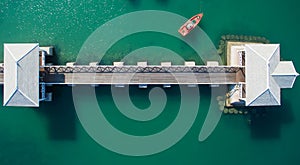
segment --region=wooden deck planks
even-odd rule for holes
[[[237,73],[63,73],[61,74],[48,74],[45,78],[45,83],[60,84],[232,84],[237,83]]]

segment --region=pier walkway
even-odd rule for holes
[[[91,66],[89,65],[76,65],[72,66],[60,65],[43,67],[40,77],[40,82],[47,84],[70,84],[68,85],[77,84],[105,84],[109,85],[116,84],[233,84],[245,82],[245,77],[243,73],[244,67],[216,66],[206,66],[200,65],[190,66],[178,65],[166,66],[154,65],[140,66],[130,65],[126,66],[100,65]],[[3,84],[3,75],[4,69],[0,66],[0,84]]]

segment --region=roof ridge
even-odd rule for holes
[[[26,95],[20,90],[18,91],[28,100],[34,105],[38,105]]]
[[[256,98],[251,101],[248,105],[252,104],[254,102],[268,90],[270,89],[268,88],[264,90],[256,97]]]
[[[280,61],[273,72],[269,75],[274,76],[297,76],[295,77],[299,76],[299,73],[297,72],[294,64],[293,61]],[[291,63],[293,67],[293,73],[275,73],[276,70],[277,72],[277,68],[278,68],[280,64],[284,64],[287,63]]]
[[[31,49],[22,57],[17,61],[16,62],[18,63],[22,60],[27,56],[29,55],[27,54],[29,54],[39,45],[37,44],[36,43],[35,47],[34,47]]]
[[[12,58],[13,58],[16,63],[17,61],[17,59],[11,54],[13,54],[10,50],[6,45],[3,46],[7,49],[4,50],[7,50]]]
[[[268,59],[269,62],[270,60],[274,55],[276,51],[280,48],[278,45],[279,44],[274,44],[271,46],[275,45],[274,46],[276,45],[276,50],[275,48],[273,52],[272,53],[272,57],[271,55]]]
[[[250,46],[249,45],[245,45],[250,49],[252,50],[250,51],[253,51],[255,53],[261,58],[265,61],[267,60],[259,53]]]
[[[9,98],[6,102],[7,103],[3,103],[4,106],[6,106],[10,101],[16,93],[17,91],[18,93],[18,89],[16,88],[12,94],[11,94]]]
[[[277,100],[275,96],[274,98],[274,94],[269,88],[269,92],[273,95],[271,96],[275,99],[273,100],[276,100],[277,103],[280,104],[280,100]]]

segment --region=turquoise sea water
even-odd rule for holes
[[[269,108],[265,117],[256,118],[253,124],[249,125],[246,116],[237,116],[223,115],[219,124],[211,136],[204,142],[198,142],[198,135],[208,110],[210,98],[209,88],[205,86],[200,86],[201,100],[198,115],[193,126],[185,137],[178,143],[166,151],[151,156],[137,157],[123,156],[110,151],[99,145],[90,138],[81,125],[76,115],[72,97],[72,88],[63,86],[54,86],[54,101],[49,103],[41,103],[39,109],[23,108],[0,107],[0,164],[84,164],[176,164],[273,164],[300,164],[300,154],[300,123],[299,100],[297,96],[300,91],[299,81],[296,81],[293,89],[282,90],[282,108]],[[298,22],[300,14],[299,9],[300,2],[293,0],[285,0],[263,1],[257,0],[245,1],[229,0],[225,1],[213,0],[190,0],[189,2],[181,0],[134,0],[66,1],[41,1],[27,0],[21,1],[1,0],[0,5],[0,56],[0,61],[3,61],[3,43],[18,42],[37,42],[41,45],[54,45],[56,50],[56,63],[63,64],[68,61],[75,61],[81,47],[84,42],[91,33],[104,23],[116,17],[129,12],[144,10],[164,10],[188,17],[200,12],[204,12],[204,17],[200,25],[216,46],[222,34],[255,35],[264,36],[272,42],[281,44],[281,56],[283,60],[293,60],[295,66],[299,72],[300,63],[298,44],[300,24]],[[124,132],[136,135],[148,135],[159,131],[167,127],[177,115],[180,97],[178,87],[174,87],[166,91],[168,98],[167,106],[162,114],[154,120],[146,123],[129,120],[118,111],[112,99],[109,86],[102,86],[96,89],[100,105],[106,117],[113,126]],[[114,45],[101,62],[108,64],[113,60],[121,58],[131,51],[140,47],[152,45],[166,47],[181,54],[183,58],[187,60],[196,58],[193,50],[184,47],[179,49],[174,38],[155,33],[140,33],[125,38]],[[135,87],[131,87],[130,92],[133,103],[140,108],[147,108],[150,104],[148,97],[150,89],[140,90]],[[0,88],[0,94],[4,90]]]

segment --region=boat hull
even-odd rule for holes
[[[182,25],[178,31],[182,36],[185,36],[191,32],[200,22],[203,16],[203,13],[199,13],[201,14],[198,14],[189,19],[186,23]]]

